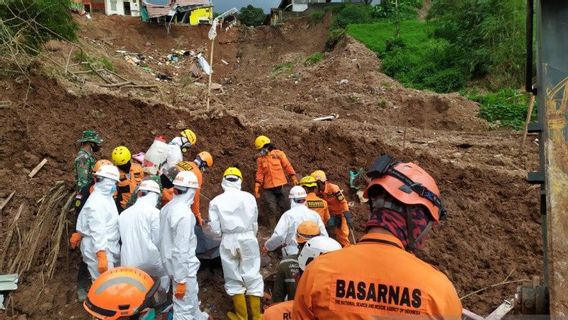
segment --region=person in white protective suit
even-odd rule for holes
[[[219,247],[225,283],[225,289],[228,295],[232,297],[235,313],[231,312],[227,313],[227,317],[232,320],[248,319],[247,307],[245,293],[248,297],[253,320],[261,320],[260,300],[263,295],[264,284],[260,269],[260,253],[258,241],[256,237],[258,230],[258,211],[256,200],[253,195],[247,192],[241,191],[242,173],[238,168],[230,167],[225,171],[221,185],[224,192],[213,199],[209,205],[209,211],[210,225],[214,233],[223,236]]]
[[[194,230],[196,223],[196,219],[190,208],[197,189],[199,188],[198,179],[192,171],[180,171],[173,182],[174,188],[174,198],[164,206],[160,213],[160,253],[165,268],[168,275],[173,282],[174,293],[173,306],[173,320],[208,319],[208,314],[199,310],[197,273],[200,263],[195,254],[197,240]]]
[[[307,220],[314,221],[320,227],[321,235],[328,236],[325,226],[319,214],[305,206],[307,194],[304,188],[300,186],[295,186],[290,191],[289,197],[290,199],[290,209],[281,216],[277,224],[271,237],[265,243],[262,249],[263,254],[269,251],[273,251],[283,245],[282,252],[283,257],[298,254],[298,245],[295,237],[297,228],[300,223]]]
[[[136,202],[119,216],[119,228],[122,244],[120,257],[122,266],[134,267],[143,270],[156,281],[160,281],[161,290],[165,292],[169,289],[169,278],[164,269],[158,247],[159,246],[160,212],[156,207],[161,195],[161,191],[158,183],[152,180],[144,180],[139,184]]]
[[[120,237],[118,223],[118,211],[114,200],[113,195],[116,190],[116,185],[119,180],[119,173],[118,168],[113,165],[103,165],[95,172],[96,180],[93,191],[80,212],[77,221],[76,231],[81,234],[82,239],[80,246],[81,252],[84,261],[87,265],[93,282],[99,275],[112,268],[118,264],[120,256]]]
[[[181,132],[179,136],[173,138],[168,145],[166,159],[165,164],[164,162],[161,169],[163,174],[165,172],[170,168],[175,167],[177,163],[183,161],[183,153],[187,152],[188,148],[195,144],[197,139],[195,134],[191,129],[186,129]]]

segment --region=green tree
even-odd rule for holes
[[[447,56],[453,56],[454,62],[470,74],[470,79],[486,79],[489,88],[493,89],[503,86],[517,86],[522,83],[524,74],[525,20],[526,5],[524,1],[512,0],[434,0],[430,15],[430,19],[434,20],[436,27],[433,33],[434,37],[446,39],[449,43]]]
[[[251,5],[247,5],[249,6],[241,8],[239,15],[239,20],[244,24],[248,26],[258,26],[263,24],[265,20],[266,16],[261,8],[257,8]]]

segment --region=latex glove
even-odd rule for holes
[[[176,285],[175,292],[174,294],[177,299],[183,299],[183,298],[185,294],[186,288],[186,284],[184,283],[177,283]]]
[[[292,175],[291,178],[292,183],[295,187],[296,186],[299,184],[298,177],[297,179],[296,175]]]
[[[348,225],[350,229],[354,229],[353,227],[353,223],[351,218],[352,216],[350,212],[348,211],[344,213],[345,218]]]
[[[76,232],[72,234],[70,238],[70,247],[71,249],[75,249],[79,246],[82,239],[82,235],[78,232]]]
[[[108,261],[106,251],[102,250],[96,253],[98,264],[97,268],[99,273],[101,274],[107,271],[108,269]]]
[[[254,194],[254,195],[256,199],[260,199],[260,185],[259,183],[255,183]]]

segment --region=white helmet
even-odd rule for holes
[[[314,259],[322,254],[330,252],[339,250],[343,247],[335,240],[326,236],[317,236],[307,241],[303,248],[298,257],[298,262],[301,270],[305,270],[306,266]]]
[[[305,199],[307,196],[307,194],[304,188],[300,186],[295,186],[290,190],[289,197],[291,199]]]
[[[176,176],[173,182],[174,187],[175,186],[188,188],[199,189],[199,185],[197,177],[193,172],[189,171],[180,171]]]
[[[161,194],[160,188],[158,184],[158,183],[153,180],[144,180],[140,183],[139,190],[140,191],[147,191],[154,192],[158,194]]]
[[[104,165],[99,168],[95,174],[96,176],[101,177],[108,178],[117,182],[120,180],[120,176],[119,171],[117,167],[113,165]]]

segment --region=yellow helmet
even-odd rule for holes
[[[255,139],[255,146],[257,150],[258,150],[262,149],[265,145],[271,143],[271,141],[267,136],[261,135]]]
[[[196,135],[193,131],[189,129],[184,129],[186,130],[181,131],[180,135],[183,137],[184,137],[189,141],[191,145],[195,145],[197,139]]]
[[[317,180],[312,176],[304,176],[300,181],[300,185],[306,187],[317,187]]]
[[[226,169],[223,175],[224,178],[231,175],[240,178],[241,180],[243,179],[241,171],[238,168],[234,167],[230,167]]]
[[[117,166],[123,165],[130,161],[131,159],[131,153],[127,147],[123,146],[117,146],[112,152],[112,162]]]
[[[326,182],[327,180],[327,178],[325,172],[321,170],[317,170],[313,172],[309,175],[312,176],[316,180],[322,182]]]

